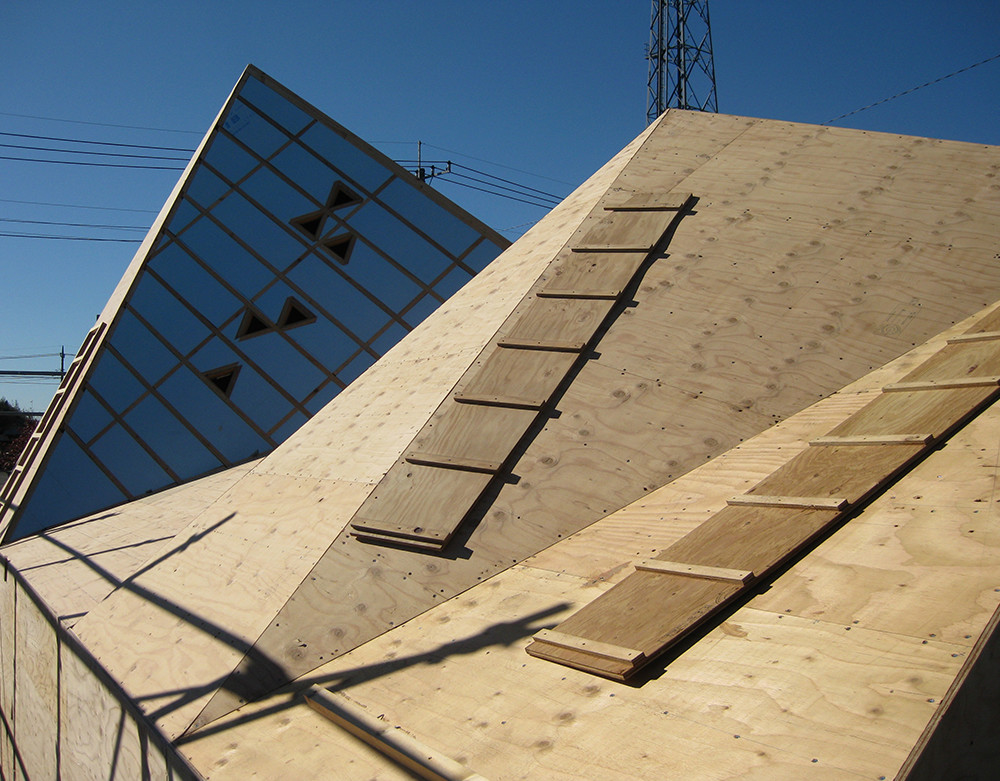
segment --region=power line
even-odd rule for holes
[[[65,240],[70,241],[85,241],[104,242],[127,243],[138,244],[142,240],[136,239],[126,239],[108,238],[54,235],[52,234],[31,234],[7,232],[0,232],[0,237]]]
[[[84,125],[92,126],[107,127],[136,130],[204,135],[199,131],[126,125],[118,124],[86,121],[42,116],[5,112],[0,112],[0,116],[6,116]]]
[[[134,164],[126,164],[80,161],[73,161],[55,160],[32,158],[0,156],[0,160],[5,160],[72,165],[96,167],[104,167],[128,169],[163,170],[179,171],[183,170],[183,166],[161,166]]]
[[[468,184],[464,182],[447,179],[446,181],[456,186],[464,187],[511,200],[520,202],[541,208],[550,209],[551,205],[528,200],[509,195],[507,195]]]
[[[60,153],[81,155],[98,156],[118,158],[163,160],[174,161],[182,161],[186,162],[189,158],[183,158],[160,155],[148,155],[71,149],[63,148],[56,148],[26,145],[0,143],[0,148],[4,148],[21,149],[35,151],[48,151]]]
[[[858,109],[828,120],[822,124],[827,125],[848,117],[878,106],[926,87],[933,85],[987,63],[1000,58],[1000,53],[999,53],[988,58],[965,67],[946,75],[911,88]]]
[[[489,160],[424,142],[424,145],[442,151],[493,165],[527,175],[573,187],[572,183],[542,175]]]
[[[42,202],[0,198],[0,202],[27,205],[44,206],[66,208],[131,212],[156,214],[160,210],[140,209],[119,207],[99,206],[76,204],[70,204],[51,202]]]
[[[0,218],[0,222],[10,222],[22,224],[30,224],[51,225],[69,227],[83,227],[109,229],[139,230],[144,231],[148,230],[148,226],[114,225],[109,224],[79,223],[37,220],[10,218]]]
[[[6,136],[20,138],[26,138],[38,140],[56,141],[74,143],[127,148],[134,148],[164,151],[173,151],[193,153],[195,150],[189,147],[171,147],[141,144],[134,144],[115,142],[110,142],[39,135],[9,132],[0,132],[0,136]]]
[[[478,174],[524,189],[553,199],[560,202],[564,197],[522,184],[467,166],[455,163],[453,165]]]

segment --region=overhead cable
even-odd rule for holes
[[[858,109],[828,120],[822,124],[827,125],[848,117],[878,106],[921,89],[941,82],[945,80],[995,60],[1000,59],[1000,52],[990,57],[933,80],[911,88]]]

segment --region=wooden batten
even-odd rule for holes
[[[785,507],[803,509],[830,510],[842,510],[849,504],[847,499],[835,497],[783,496],[760,494],[745,494],[728,498],[727,503],[732,506]]]
[[[754,576],[752,571],[715,567],[652,559],[634,562],[633,566],[637,571],[650,572],[656,572],[715,580],[735,582],[745,586]]]
[[[304,696],[309,706],[335,724],[363,741],[421,778],[430,781],[487,781],[486,779],[438,751],[434,750],[410,735],[399,726],[390,725],[369,713],[341,694],[335,694],[314,684]]]

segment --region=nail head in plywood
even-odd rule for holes
[[[776,496],[772,495],[745,494],[729,498],[726,502],[732,506],[788,507],[793,508],[825,510],[843,510],[848,504],[848,499],[833,497]]]
[[[602,657],[631,663],[643,658],[644,654],[640,651],[606,642],[591,640],[574,635],[554,630],[543,629],[534,635],[533,640]]]
[[[753,572],[748,570],[741,570],[675,562],[653,559],[651,560],[641,560],[634,563],[634,567],[638,571],[655,572],[710,579],[745,584],[753,577]]]
[[[1000,331],[985,331],[987,332],[968,333],[949,338],[947,341],[948,344],[971,342],[988,341],[1000,340]]]
[[[810,446],[869,445],[930,444],[934,439],[933,434],[885,434],[883,435],[859,435],[823,436],[810,441]]]
[[[309,706],[332,722],[422,778],[431,781],[487,781],[483,777],[440,752],[425,745],[400,727],[377,718],[343,695],[312,685],[303,696]]]
[[[927,390],[936,390],[959,389],[996,386],[1000,385],[1000,376],[989,376],[987,377],[972,377],[941,380],[933,380],[902,382],[889,384],[883,387],[883,392],[922,391]]]

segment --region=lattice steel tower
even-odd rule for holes
[[[718,110],[708,5],[708,0],[652,0],[651,29],[647,57],[649,63],[647,123],[652,123],[667,107],[714,112]]]

